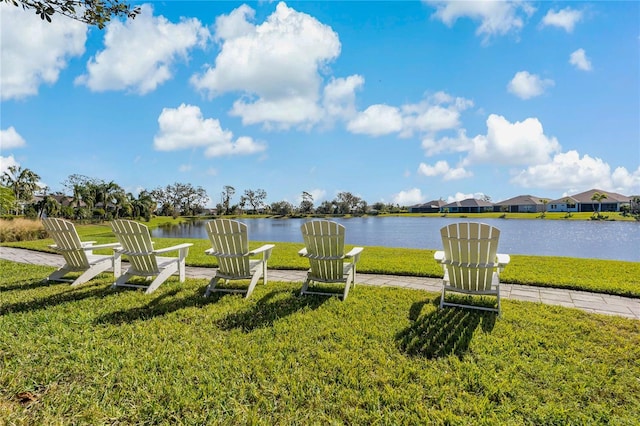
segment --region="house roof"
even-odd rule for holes
[[[429,208],[438,209],[446,204],[445,201],[440,199],[441,200],[434,200],[421,204],[417,204],[410,207],[412,208]]]
[[[542,199],[544,198],[530,195],[521,195],[502,201],[494,204],[498,205],[543,205]]]
[[[452,207],[490,207],[494,205],[493,203],[487,201],[471,198],[460,201],[458,201],[441,206],[445,208]]]
[[[56,194],[51,194],[46,196],[54,199],[63,206],[67,206],[72,205],[77,206],[86,207],[86,203],[82,201],[76,202],[75,203],[72,196]],[[46,197],[42,195],[34,195],[32,202],[38,202],[43,200]]]
[[[630,202],[630,197],[617,193],[605,191],[597,189],[592,189],[587,191],[567,197],[563,197],[556,200],[550,201],[553,203],[564,203],[567,198],[572,200],[578,203],[583,203],[589,204],[595,201],[591,199],[595,193],[605,194],[607,198],[602,200],[603,203],[620,202]]]

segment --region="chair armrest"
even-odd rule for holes
[[[438,263],[439,261],[441,264],[445,257],[445,252],[443,251],[436,251],[434,254],[434,258]]]
[[[305,247],[298,251],[298,255],[303,257],[307,255],[307,248]]]
[[[80,243],[82,247],[88,246],[93,244],[97,242],[98,241],[81,241]]]
[[[262,257],[265,262],[270,258],[272,249],[276,246],[273,244],[266,244],[256,249],[249,252],[248,254],[251,256],[262,253]]]
[[[85,246],[84,245],[83,250],[91,250],[95,249],[112,248],[117,250],[121,247],[121,243],[109,243],[105,244],[101,244],[97,245]]]
[[[187,248],[192,246],[194,244],[190,243],[185,243],[161,249],[153,250],[153,253],[159,254],[171,251],[179,250]]]
[[[507,254],[497,254],[497,262],[500,267],[507,265],[510,261],[510,256]]]
[[[358,262],[360,257],[361,252],[363,251],[363,247],[354,247],[354,248],[349,251],[349,252],[345,254],[345,258],[353,258],[353,262],[354,264]]]
[[[505,266],[510,262],[510,256],[507,254],[497,254],[498,271],[501,272],[503,271]]]
[[[273,249],[275,246],[274,244],[266,244],[256,249],[249,252],[248,254],[251,255],[259,254],[259,253]]]

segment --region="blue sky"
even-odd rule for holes
[[[371,204],[379,201],[409,205],[440,198],[450,201],[486,195],[496,202],[524,193],[552,199],[594,188],[630,195],[640,194],[640,8],[639,2],[348,1],[340,2],[251,2],[169,1],[141,3],[143,13],[134,20],[112,22],[102,31],[57,15],[49,25],[32,13],[1,2],[1,171],[14,164],[36,171],[51,191],[64,190],[61,183],[72,173],[116,182],[132,193],[181,181],[205,188],[215,206],[224,185],[235,186],[238,198],[245,189],[265,189],[268,203],[285,200],[298,204],[303,190],[312,193],[316,204],[349,190]]]

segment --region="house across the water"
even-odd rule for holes
[[[625,196],[621,194],[596,189],[592,189],[581,193],[549,201],[547,207],[547,211],[552,212],[617,212],[621,211],[621,207],[625,205],[630,206],[631,202],[631,197]],[[599,201],[593,198],[595,194],[600,194],[603,196]]]
[[[529,195],[520,195],[494,204],[495,208],[493,211],[509,213],[539,213],[545,211],[545,198]]]
[[[445,201],[440,199],[441,200],[433,200],[423,204],[419,204],[409,207],[409,213],[436,213],[440,212],[441,207],[447,203]]]
[[[451,203],[443,205],[440,210],[441,212],[456,213],[477,213],[490,212],[494,211],[494,204],[488,201],[473,198],[469,198],[461,201],[458,201]]]

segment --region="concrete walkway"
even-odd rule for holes
[[[510,284],[501,284],[501,297],[508,299],[542,303],[580,309],[589,312],[620,316],[633,319],[640,320],[640,299],[571,290]],[[378,275],[358,273],[356,282],[360,284],[379,286],[392,286],[413,289],[419,289],[431,292],[440,292],[442,287],[441,280],[433,278],[386,275]],[[6,247],[0,247],[0,258],[16,262],[57,267],[61,267],[64,263],[62,256],[22,249]],[[279,270],[269,269],[269,280],[291,282],[302,282],[307,271],[291,270]],[[187,277],[211,279],[214,271],[210,268],[187,267]]]

